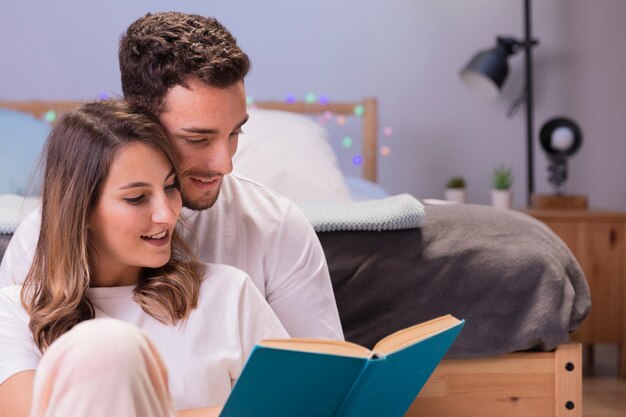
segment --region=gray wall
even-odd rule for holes
[[[469,184],[470,202],[489,203],[488,175],[495,164],[510,164],[517,175],[515,205],[525,205],[525,136],[523,110],[512,119],[505,118],[506,109],[522,87],[523,61],[521,54],[511,60],[511,74],[500,98],[492,100],[474,94],[461,83],[457,73],[474,52],[493,44],[496,33],[522,37],[522,0],[398,0],[386,2],[361,0],[295,2],[286,0],[232,1],[114,0],[104,2],[4,0],[0,17],[0,99],[78,99],[96,97],[100,92],[120,93],[116,53],[118,38],[131,21],[148,11],[178,10],[216,16],[229,28],[252,58],[254,67],[247,82],[249,95],[257,99],[283,99],[289,92],[303,98],[308,91],[326,95],[335,100],[350,100],[372,95],[379,98],[381,126],[393,126],[394,136],[381,140],[391,148],[391,155],[380,159],[380,183],[392,193],[408,192],[420,197],[442,197],[445,180],[452,175],[465,175]],[[622,0],[540,0],[534,2],[534,32],[542,44],[535,50],[536,90],[536,131],[550,117],[565,115],[578,121],[586,137],[582,150],[571,159],[567,192],[587,194],[593,206],[626,211],[626,82],[626,24],[626,2]],[[538,192],[551,192],[546,180],[546,158],[537,144],[535,176]],[[346,172],[355,172],[348,158],[340,158]]]

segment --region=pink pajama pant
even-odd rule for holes
[[[147,337],[135,327],[115,319],[96,319],[81,323],[55,341],[45,353],[36,372],[31,417],[172,417],[176,415],[169,393],[167,372],[157,351]]]

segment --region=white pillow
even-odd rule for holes
[[[238,149],[233,160],[235,171],[289,198],[297,204],[315,202],[345,202],[351,200],[346,182],[338,165],[337,159],[329,143],[327,130],[309,117],[289,112],[259,109],[249,109],[249,120],[243,127],[244,134],[240,136]]]

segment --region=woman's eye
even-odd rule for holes
[[[127,203],[135,205],[140,203],[143,201],[144,197],[145,196],[141,195],[136,197],[124,198],[124,199]]]
[[[171,184],[165,186],[165,188],[164,188],[166,192],[176,190],[178,189],[178,185],[177,182],[175,182]]]

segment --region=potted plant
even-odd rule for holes
[[[499,208],[511,208],[512,206],[513,194],[511,188],[514,181],[514,176],[511,168],[502,165],[493,169],[491,180],[492,186],[491,198],[492,196],[492,205]]]
[[[463,177],[459,176],[452,176],[446,184],[445,197],[446,200],[458,203],[466,203],[467,200],[466,183]]]

